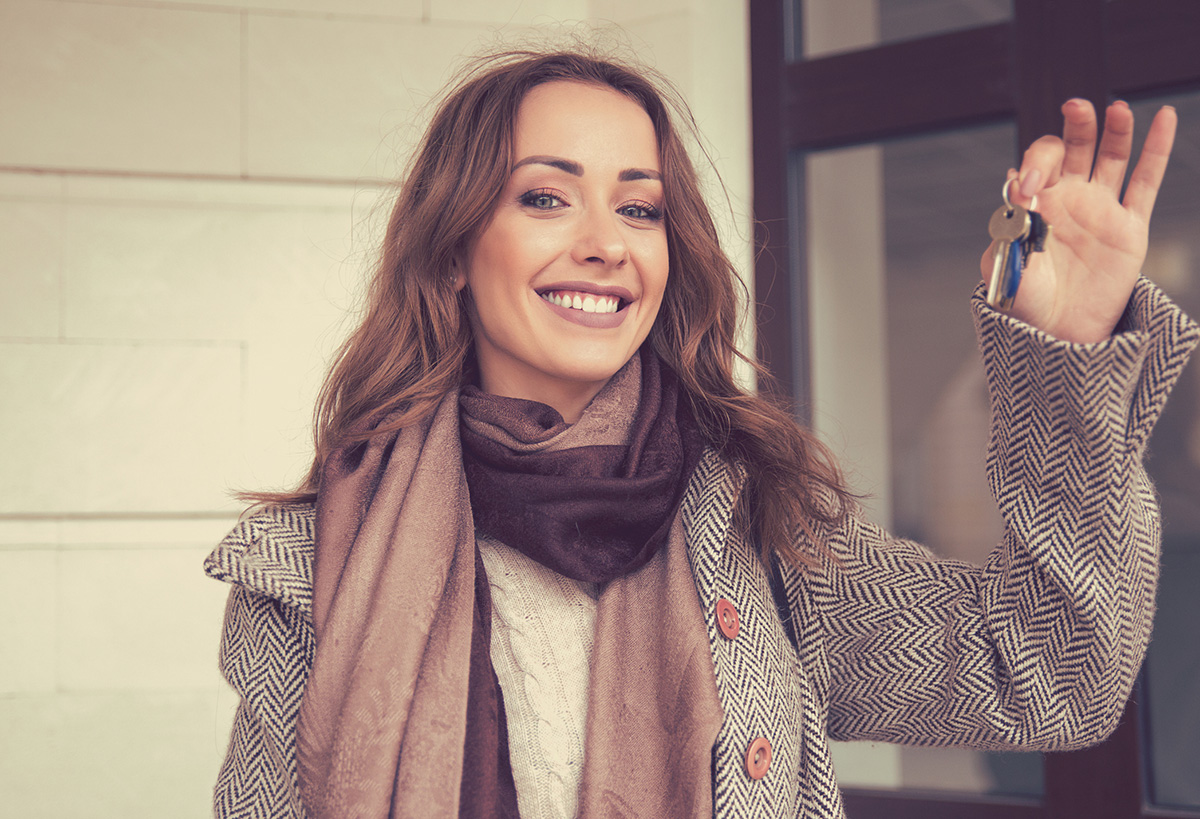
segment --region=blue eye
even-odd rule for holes
[[[629,218],[650,221],[659,221],[662,217],[662,213],[659,208],[645,202],[634,202],[622,206],[617,212],[621,215]]]
[[[520,196],[518,200],[521,204],[539,210],[550,210],[565,206],[565,202],[555,193],[547,190],[533,190],[525,193]]]

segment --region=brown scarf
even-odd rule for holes
[[[462,392],[464,461],[475,525],[487,534],[564,575],[582,581],[604,583],[642,567],[663,544],[688,480],[699,460],[703,445],[688,407],[682,405],[676,377],[650,352],[642,357],[640,398],[626,445],[595,445],[553,450],[510,447],[506,437],[528,445],[562,436],[570,428],[554,408],[535,402],[488,395],[471,386]]]
[[[310,816],[517,816],[515,792],[509,767],[503,703],[490,659],[490,595],[474,536],[475,526],[568,576],[599,582],[622,578],[604,591],[598,617],[582,806],[603,807],[626,788],[592,756],[616,760],[657,735],[666,744],[687,737],[675,767],[657,775],[658,792],[647,802],[711,810],[711,781],[703,775],[721,715],[694,588],[678,580],[686,565],[680,526],[671,527],[688,478],[700,457],[701,441],[673,374],[648,353],[640,356],[641,375],[634,394],[620,397],[640,402],[626,443],[554,449],[539,445],[568,431],[560,416],[545,405],[490,396],[468,388],[461,397],[461,436],[457,394],[449,395],[426,422],[337,452],[325,465],[317,507],[317,549],[313,596],[317,652],[299,714],[297,749],[302,795]],[[644,607],[675,601],[681,614],[662,618],[662,630],[634,643],[654,652],[625,650],[612,635],[613,604],[608,597]],[[639,713],[629,726],[644,726],[649,736],[595,723],[594,716]],[[652,669],[647,657],[674,657],[673,667]],[[676,547],[671,559],[656,559],[669,535]],[[668,678],[680,686],[686,676],[689,686],[656,696]],[[640,658],[639,668],[623,669],[624,654]],[[656,645],[669,634],[674,644]]]

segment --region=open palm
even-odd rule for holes
[[[1085,100],[1072,100],[1063,105],[1064,137],[1043,136],[1026,151],[1020,171],[1009,171],[1012,202],[1028,207],[1036,195],[1037,209],[1053,228],[1043,253],[1031,254],[1010,314],[1058,338],[1075,342],[1096,342],[1108,338],[1122,314],[1145,259],[1150,218],[1173,143],[1177,120],[1174,110],[1166,106],[1156,114],[1122,201],[1119,194],[1132,151],[1133,113],[1123,101],[1112,104],[1106,111],[1104,132],[1096,152],[1097,122],[1093,106]],[[992,272],[991,248],[981,260],[985,280]]]

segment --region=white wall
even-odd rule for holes
[[[674,79],[689,99],[732,197],[735,217],[723,226],[736,258],[748,269],[749,136],[745,4],[726,0],[221,0],[108,2],[2,0],[0,9],[0,508],[0,817],[208,816],[209,790],[225,745],[233,700],[215,670],[217,642],[226,588],[202,575],[200,561],[237,517],[229,490],[294,484],[309,458],[309,415],[326,357],[337,344],[371,253],[380,178],[393,177],[419,127],[417,113],[447,77],[460,56],[557,20],[616,21],[643,57]]]

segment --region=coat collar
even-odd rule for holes
[[[246,587],[250,590],[299,609],[311,618],[315,507],[310,503],[284,506],[265,507],[243,518],[206,559],[205,570],[210,577]]]
[[[702,593],[706,581],[714,577],[719,568],[721,553],[729,535],[733,511],[746,479],[745,469],[739,464],[730,464],[711,448],[707,448],[689,483],[680,510],[687,537],[689,555]]]

